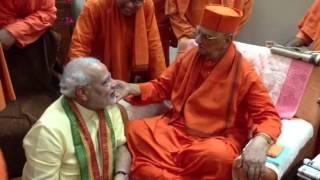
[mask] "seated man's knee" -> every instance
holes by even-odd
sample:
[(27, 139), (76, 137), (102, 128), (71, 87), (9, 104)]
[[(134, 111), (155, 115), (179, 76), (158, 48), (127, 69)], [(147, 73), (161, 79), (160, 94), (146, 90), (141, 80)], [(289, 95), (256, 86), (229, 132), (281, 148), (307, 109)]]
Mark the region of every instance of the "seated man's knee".
[[(209, 139), (204, 141), (192, 143), (194, 144), (185, 150), (182, 154), (184, 158), (182, 159), (188, 159), (188, 161), (196, 161), (194, 160), (200, 161), (206, 164), (214, 164), (216, 163), (229, 164), (231, 165), (233, 161), (238, 155), (238, 154), (234, 149), (231, 144), (223, 140), (216, 139), (212, 138), (214, 139)], [(190, 157), (194, 157), (195, 158), (190, 158)]]
[(203, 154), (207, 157), (209, 161), (218, 161), (221, 163), (232, 164), (232, 162), (238, 155), (238, 154), (232, 145), (228, 142), (224, 140), (214, 139), (212, 139), (207, 141), (207, 148), (204, 148), (203, 150)]

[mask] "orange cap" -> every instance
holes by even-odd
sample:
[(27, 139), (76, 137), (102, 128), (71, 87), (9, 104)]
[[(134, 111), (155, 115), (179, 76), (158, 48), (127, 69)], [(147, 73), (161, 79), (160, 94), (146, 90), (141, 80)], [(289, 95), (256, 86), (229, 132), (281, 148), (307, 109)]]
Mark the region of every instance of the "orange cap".
[(220, 5), (209, 5), (205, 7), (202, 18), (200, 24), (203, 27), (216, 32), (223, 32), (227, 33), (228, 32), (232, 33), (236, 32), (239, 25), (241, 21), (242, 13), (242, 11), (234, 8), (227, 7)]

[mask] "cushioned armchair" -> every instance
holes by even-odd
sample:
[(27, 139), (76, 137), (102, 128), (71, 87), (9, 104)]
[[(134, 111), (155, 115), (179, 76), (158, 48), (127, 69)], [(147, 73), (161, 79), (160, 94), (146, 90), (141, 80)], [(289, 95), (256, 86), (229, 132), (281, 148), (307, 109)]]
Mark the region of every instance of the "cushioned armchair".
[[(291, 125), (296, 124), (296, 127), (291, 126), (291, 132), (287, 129), (283, 130), (280, 137), (287, 136), (285, 139), (287, 141), (295, 141), (295, 147), (299, 147), (301, 149), (295, 149), (295, 153), (291, 154), (293, 156), (287, 159), (286, 163), (287, 165), (282, 169), (275, 170), (268, 168), (267, 172), (263, 179), (269, 180), (295, 178), (291, 175), (296, 174), (296, 170), (297, 166), (301, 163), (304, 158), (311, 158), (315, 156), (319, 152), (318, 141), (319, 134), (320, 114), (320, 107), (317, 101), (320, 96), (320, 83), (319, 79), (320, 75), (320, 67), (314, 67), (309, 78), (304, 92), (301, 98), (302, 98), (297, 110), (293, 118), (289, 120)], [(237, 179), (246, 179), (241, 169), (236, 167), (240, 160), (235, 160), (233, 165), (233, 169), (234, 177), (237, 177)], [(304, 136), (306, 137), (299, 140), (304, 139), (304, 141), (298, 142), (300, 137)], [(282, 171), (277, 173), (276, 171)]]
[[(320, 67), (315, 67), (312, 73), (298, 109), (297, 114), (296, 112), (295, 117), (300, 118), (306, 121), (312, 125), (313, 131), (313, 135), (299, 151), (297, 155), (295, 156), (293, 161), (285, 172), (286, 173), (295, 173), (296, 170), (294, 168), (305, 158), (311, 158), (316, 155), (319, 151), (318, 142), (319, 133), (320, 113), (320, 107), (317, 103), (317, 100), (320, 96), (320, 83), (319, 79), (320, 75)], [(233, 167), (235, 177), (238, 177), (239, 180), (246, 179), (241, 169), (237, 168), (238, 163), (240, 163), (239, 160), (235, 160)], [(272, 169), (268, 168), (267, 172), (263, 179), (268, 180), (274, 180), (278, 178), (276, 173)], [(295, 119), (291, 120), (295, 122)], [(300, 133), (298, 130), (296, 133)], [(289, 175), (285, 174), (283, 175)]]
[[(288, 172), (292, 172), (297, 164), (306, 157), (312, 157), (316, 152), (316, 141), (318, 136), (318, 132), (320, 116), (320, 108), (317, 102), (318, 97), (320, 97), (320, 82), (318, 79), (320, 76), (320, 67), (315, 67), (312, 71), (312, 66), (307, 65), (311, 74), (309, 79), (307, 78), (305, 83), (306, 87), (300, 94), (301, 97), (295, 98), (300, 101), (296, 106), (293, 117), (282, 119), (283, 129), (278, 141), (279, 143), (290, 149), (290, 153), (285, 157), (284, 162), (279, 165), (275, 165), (271, 163), (266, 163), (266, 173), (263, 177), (263, 179), (272, 180), (280, 179), (287, 176)], [(281, 61), (288, 61), (289, 71), (287, 68), (285, 74), (291, 73), (290, 69), (296, 61), (274, 55), (272, 55), (268, 49), (264, 47), (260, 47), (241, 43), (236, 43), (242, 53), (250, 59), (257, 68), (258, 74), (260, 74), (270, 92), (272, 98), (277, 105), (276, 107), (280, 109), (279, 111), (283, 114), (283, 110), (281, 106), (286, 105), (286, 97), (282, 97), (287, 93), (282, 91), (287, 88), (286, 85), (287, 79), (294, 78), (294, 76), (284, 78), (283, 81), (286, 81), (280, 86), (276, 88), (275, 81), (282, 81), (280, 79), (272, 80), (272, 76), (276, 76), (279, 75), (277, 67), (272, 67), (269, 69), (263, 68), (266, 66), (265, 61), (273, 60), (273, 62)], [(168, 103), (155, 104), (144, 106), (133, 106), (124, 101), (120, 103), (127, 109), (130, 120), (135, 119), (139, 119), (145, 117), (150, 117), (165, 112), (168, 108)], [(235, 159), (233, 165), (233, 178), (241, 180), (247, 179), (241, 168), (238, 169), (239, 159)], [(277, 64), (273, 64), (273, 66), (278, 66)], [(303, 87), (298, 87), (299, 89), (303, 89)], [(302, 72), (306, 75), (309, 73)], [(302, 64), (301, 67), (305, 65), (306, 64)], [(270, 71), (272, 68), (274, 72)], [(298, 80), (300, 75), (297, 76)]]

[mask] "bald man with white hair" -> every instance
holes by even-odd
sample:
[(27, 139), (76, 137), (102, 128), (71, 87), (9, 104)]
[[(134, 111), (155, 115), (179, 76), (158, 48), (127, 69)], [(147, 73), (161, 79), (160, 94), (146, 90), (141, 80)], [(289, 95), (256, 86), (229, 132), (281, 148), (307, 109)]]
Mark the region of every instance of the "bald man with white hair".
[(131, 157), (126, 145), (126, 138), (124, 134), (123, 115), (116, 101), (116, 94), (115, 90), (112, 86), (113, 80), (106, 66), (96, 59), (92, 58), (80, 58), (76, 61), (71, 61), (65, 68), (61, 78), (60, 87), (61, 97), (48, 107), (41, 117), (24, 138), (23, 145), (27, 159), (23, 172), (23, 179), (52, 180), (91, 179), (95, 180), (106, 179), (127, 179), (131, 161)]

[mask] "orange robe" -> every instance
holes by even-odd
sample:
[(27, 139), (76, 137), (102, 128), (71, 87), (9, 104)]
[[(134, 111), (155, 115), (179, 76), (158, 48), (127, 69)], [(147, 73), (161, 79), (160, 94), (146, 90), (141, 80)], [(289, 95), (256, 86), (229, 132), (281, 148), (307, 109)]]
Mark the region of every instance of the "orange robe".
[(55, 0), (6, 0), (0, 2), (0, 29), (4, 28), (10, 32), (14, 37), (18, 46), (23, 47), (36, 41), (47, 29), (53, 25), (56, 19), (56, 13)]
[(0, 180), (7, 180), (8, 178), (7, 174), (6, 165), (1, 149), (0, 150)]
[(240, 154), (243, 147), (248, 141), (249, 133), (252, 129), (253, 135), (260, 133), (266, 133), (276, 140), (280, 133), (281, 125), (279, 116), (260, 78), (256, 73), (253, 66), (243, 58), (232, 44), (225, 56), (216, 63), (205, 62), (203, 58), (199, 56), (197, 47), (192, 49), (178, 58), (177, 62), (172, 65), (157, 79), (147, 83), (140, 84), (141, 96), (127, 98), (132, 103), (142, 103), (159, 102), (165, 99), (172, 99), (172, 109), (165, 114), (152, 118), (130, 121), (127, 127), (127, 139), (133, 158), (131, 177), (133, 179), (198, 179), (202, 178), (219, 179), (231, 179), (231, 168), (233, 160)]
[(95, 57), (102, 61), (108, 68), (114, 78), (129, 81), (131, 73), (137, 70), (148, 70), (152, 78), (158, 76), (165, 68), (165, 61), (163, 53), (152, 0), (145, 0), (143, 7), (139, 8), (135, 15), (129, 17), (122, 15), (117, 5), (116, 0), (88, 0), (85, 5), (77, 21), (73, 35), (69, 55), (71, 59), (78, 57), (91, 56)]
[(231, 7), (237, 8), (243, 11), (243, 15), (241, 23), (239, 26), (238, 31), (244, 26), (248, 19), (251, 15), (253, 7), (254, 0), (167, 0), (166, 12), (170, 17), (172, 28), (175, 34), (178, 39), (185, 37), (192, 38), (192, 34), (194, 33), (196, 25), (200, 23), (204, 7), (209, 4), (220, 4)]
[(320, 49), (320, 0), (315, 0), (313, 4), (307, 12), (304, 17), (302, 21), (300, 22), (299, 27), (300, 31), (297, 35), (297, 37), (304, 40), (307, 44), (314, 43), (313, 46), (313, 50), (315, 50), (319, 51)]
[(5, 57), (2, 49), (1, 42), (0, 45), (0, 111), (4, 109), (6, 106), (6, 100), (15, 100), (16, 98), (11, 80)]

